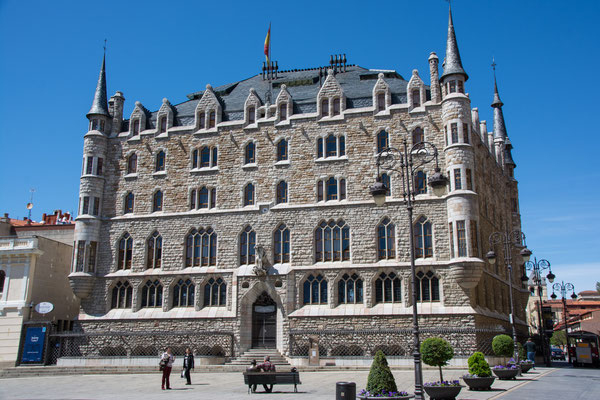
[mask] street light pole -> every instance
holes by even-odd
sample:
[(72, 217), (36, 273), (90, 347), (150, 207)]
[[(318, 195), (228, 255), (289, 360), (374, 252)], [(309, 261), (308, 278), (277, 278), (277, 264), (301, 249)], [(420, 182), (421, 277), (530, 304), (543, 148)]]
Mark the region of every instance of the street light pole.
[(566, 291), (572, 291), (571, 298), (576, 300), (577, 296), (574, 291), (574, 285), (570, 283), (566, 283), (565, 284), (563, 280), (561, 283), (556, 283), (553, 285), (553, 293), (551, 296), (552, 299), (556, 299), (556, 295), (554, 291), (558, 290), (561, 293), (563, 306), (563, 316), (565, 335), (567, 348), (568, 360), (569, 364), (571, 364), (571, 356), (569, 346), (568, 335), (567, 318), (566, 295)]
[(511, 310), (509, 319), (511, 324), (513, 341), (514, 342), (513, 357), (518, 364), (519, 361), (517, 335), (515, 323), (512, 280), (512, 246), (524, 246), (520, 253), (521, 256), (525, 262), (529, 260), (531, 253), (525, 245), (525, 235), (519, 230), (512, 230), (514, 231), (494, 232), (489, 236), (490, 250), (486, 255), (486, 257), (493, 266), (496, 260), (496, 255), (493, 249), (498, 244), (502, 244), (504, 252), (504, 259), (508, 269), (509, 275), (509, 288), (510, 310)]
[(547, 340), (545, 336), (545, 327), (542, 318), (543, 314), (542, 309), (543, 302), (542, 295), (543, 287), (541, 274), (543, 270), (549, 269), (549, 272), (546, 277), (549, 283), (553, 283), (555, 276), (551, 270), (551, 266), (549, 261), (544, 259), (538, 261), (536, 257), (533, 261), (525, 261), (524, 275), (520, 278), (524, 283), (530, 279), (526, 276), (526, 271), (532, 271), (532, 281), (534, 285), (534, 290), (537, 288), (539, 299), (538, 317), (539, 319), (539, 330), (542, 346), (542, 353), (544, 361), (547, 367), (551, 367), (551, 360), (550, 353), (548, 350)]
[(391, 147), (384, 148), (378, 155), (376, 160), (377, 170), (377, 182), (371, 186), (370, 191), (374, 198), (376, 205), (380, 206), (384, 204), (388, 189), (380, 179), (380, 169), (397, 172), (401, 176), (403, 185), (403, 197), (407, 212), (407, 220), (409, 227), (410, 262), (411, 272), (413, 354), (415, 378), (415, 399), (424, 400), (422, 366), (421, 359), (417, 302), (418, 304), (416, 271), (415, 262), (414, 235), (413, 218), (413, 204), (416, 191), (414, 185), (414, 177), (416, 169), (435, 160), (436, 167), (434, 175), (429, 180), (429, 184), (433, 187), (435, 195), (442, 194), (447, 184), (447, 178), (443, 176), (438, 165), (438, 155), (437, 148), (430, 142), (421, 142), (414, 145), (409, 149), (406, 138), (404, 139), (402, 151)]

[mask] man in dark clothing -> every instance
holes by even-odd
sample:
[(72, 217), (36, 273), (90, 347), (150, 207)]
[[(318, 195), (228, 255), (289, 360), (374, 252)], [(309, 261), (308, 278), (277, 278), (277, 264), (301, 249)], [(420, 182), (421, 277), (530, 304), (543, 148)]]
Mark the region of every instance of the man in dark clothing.
[(527, 342), (523, 346), (525, 350), (527, 355), (527, 359), (533, 363), (534, 363), (534, 370), (535, 368), (535, 361), (536, 345), (532, 340), (531, 338), (528, 338)]
[[(264, 372), (276, 372), (276, 370), (275, 365), (270, 362), (270, 358), (269, 356), (265, 356), (264, 361), (263, 363), (258, 365), (257, 368), (258, 368)], [(270, 393), (272, 391), (273, 385), (271, 384), (272, 385), (263, 384), (263, 386), (266, 392)]]
[(191, 381), (190, 370), (195, 368), (194, 367), (194, 357), (192, 352), (190, 348), (187, 348), (186, 351), (183, 362), (184, 374), (185, 377), (187, 381), (186, 385), (191, 385)]
[[(260, 372), (260, 368), (257, 367), (257, 362), (254, 358), (251, 362), (251, 366), (247, 368), (247, 372)], [(257, 385), (256, 384), (252, 384), (254, 385), (251, 385), (251, 390), (253, 393), (257, 391), (256, 390)]]

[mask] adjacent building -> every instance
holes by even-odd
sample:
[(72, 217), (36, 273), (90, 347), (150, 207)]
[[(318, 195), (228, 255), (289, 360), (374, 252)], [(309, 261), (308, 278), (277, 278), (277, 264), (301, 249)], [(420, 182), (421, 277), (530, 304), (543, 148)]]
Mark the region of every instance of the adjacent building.
[[(385, 147), (401, 147), (404, 141), (418, 154), (420, 142), (429, 142), (439, 150), (439, 166), (450, 182), (443, 197), (435, 197), (427, 182), (436, 167), (429, 163), (415, 172), (414, 231), (421, 337), (442, 336), (451, 341), (457, 355), (466, 356), (478, 349), (490, 353), (492, 336), (510, 331), (508, 271), (501, 263), (490, 265), (483, 258), (491, 232), (521, 228), (517, 184), (498, 88), (490, 95), (495, 119), (491, 132), (468, 97), (468, 85), (489, 85), (485, 82), (469, 82), (461, 58), (450, 13), (445, 60), (440, 77), (438, 55), (430, 53), (427, 79), (414, 69), (407, 80), (395, 70), (376, 70), (346, 63), (346, 56), (332, 57), (328, 66), (297, 70), (270, 69), (241, 81), (192, 93), (185, 102), (175, 105), (165, 98), (159, 110), (149, 111), (138, 100), (128, 118), (123, 118), (125, 97), (119, 90), (108, 101), (104, 59), (84, 137), (83, 163), (70, 285), (82, 302), (76, 328), (79, 336), (66, 340), (64, 356), (150, 356), (168, 344), (178, 351), (190, 344), (198, 356), (234, 357), (253, 347), (273, 348), (300, 364), (314, 347), (325, 363), (371, 356), (378, 349), (397, 357), (410, 356), (412, 304), (407, 212), (403, 202), (403, 182), (395, 172), (378, 176), (390, 188), (385, 207), (376, 207), (368, 188), (378, 179), (375, 158)], [(520, 335), (528, 335), (525, 311), (528, 294), (517, 273), (513, 274), (516, 325)]]

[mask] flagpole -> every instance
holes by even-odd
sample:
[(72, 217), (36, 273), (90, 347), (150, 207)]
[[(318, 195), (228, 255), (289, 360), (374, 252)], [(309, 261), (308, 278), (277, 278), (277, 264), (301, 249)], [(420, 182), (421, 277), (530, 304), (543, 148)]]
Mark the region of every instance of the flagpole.
[[(273, 92), (272, 81), (273, 68), (272, 66), (273, 60), (272, 62), (271, 45), (271, 41), (272, 37), (271, 32), (271, 23), (270, 21), (269, 30), (269, 46), (268, 50), (269, 56), (268, 55), (269, 61), (269, 85), (270, 101), (272, 101)], [(267, 109), (265, 115), (269, 116), (268, 115), (268, 111)]]

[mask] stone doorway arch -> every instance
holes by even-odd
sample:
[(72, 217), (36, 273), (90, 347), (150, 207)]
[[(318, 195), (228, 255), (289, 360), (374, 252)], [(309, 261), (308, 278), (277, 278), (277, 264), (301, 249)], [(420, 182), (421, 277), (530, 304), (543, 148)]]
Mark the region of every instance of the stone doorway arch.
[(284, 346), (284, 335), (283, 331), (285, 311), (280, 297), (273, 286), (269, 285), (265, 282), (259, 281), (240, 299), (240, 332), (239, 336), (240, 344), (240, 350), (243, 352), (253, 347), (276, 348), (281, 351)]

